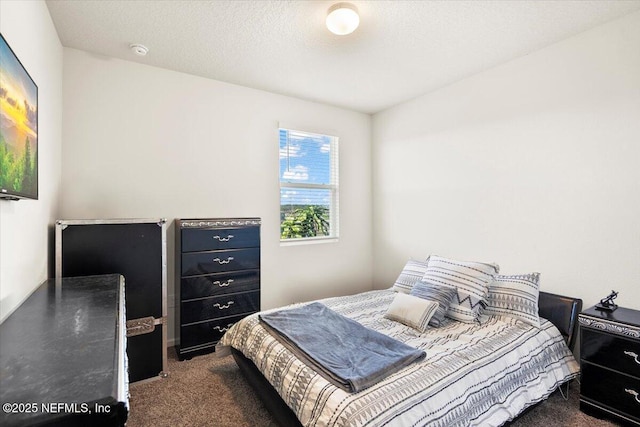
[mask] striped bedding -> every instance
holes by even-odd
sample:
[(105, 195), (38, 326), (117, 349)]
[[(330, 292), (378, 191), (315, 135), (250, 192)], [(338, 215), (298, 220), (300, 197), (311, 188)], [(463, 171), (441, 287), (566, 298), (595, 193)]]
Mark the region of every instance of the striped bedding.
[(409, 345), (426, 351), (426, 358), (357, 393), (349, 393), (331, 384), (297, 359), (259, 324), (257, 313), (237, 323), (224, 335), (216, 350), (224, 354), (230, 345), (251, 359), (305, 426), (499, 426), (512, 419), (529, 406), (545, 399), (559, 385), (577, 376), (579, 367), (555, 326), (542, 318), (540, 329), (508, 317), (483, 316), (480, 324), (469, 324), (446, 319), (440, 328), (430, 328), (424, 333), (382, 317), (396, 294), (391, 289), (321, 300), (326, 305), (341, 314)]

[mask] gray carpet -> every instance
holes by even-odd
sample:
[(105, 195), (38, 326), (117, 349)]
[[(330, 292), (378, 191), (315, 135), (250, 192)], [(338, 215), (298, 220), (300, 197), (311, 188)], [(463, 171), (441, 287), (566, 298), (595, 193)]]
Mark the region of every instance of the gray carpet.
[[(189, 361), (181, 362), (177, 360), (174, 350), (170, 348), (169, 353), (168, 369), (169, 378), (134, 384), (130, 385), (130, 412), (127, 427), (206, 427), (276, 427), (272, 419), (253, 390), (243, 378), (232, 357), (218, 358), (213, 354), (196, 357)], [(509, 427), (554, 427), (558, 426), (577, 427), (611, 427), (617, 424), (589, 417), (578, 410), (578, 384), (574, 381), (571, 387), (569, 401), (565, 401), (557, 391), (548, 400), (530, 410), (509, 425)]]

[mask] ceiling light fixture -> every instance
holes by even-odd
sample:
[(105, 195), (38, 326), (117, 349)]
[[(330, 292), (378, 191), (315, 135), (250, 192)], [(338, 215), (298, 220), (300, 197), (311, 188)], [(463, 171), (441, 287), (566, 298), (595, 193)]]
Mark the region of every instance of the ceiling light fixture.
[(333, 33), (337, 35), (346, 35), (352, 33), (359, 25), (360, 19), (356, 7), (349, 3), (337, 3), (329, 8), (326, 23), (328, 29)]
[(141, 44), (130, 44), (130, 48), (133, 52), (134, 53), (139, 56), (144, 56), (147, 54), (149, 49), (145, 46)]

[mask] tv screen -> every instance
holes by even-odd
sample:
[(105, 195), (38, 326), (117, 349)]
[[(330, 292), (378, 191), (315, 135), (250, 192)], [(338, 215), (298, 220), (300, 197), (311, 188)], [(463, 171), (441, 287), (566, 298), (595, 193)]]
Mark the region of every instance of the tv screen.
[(38, 88), (13, 51), (10, 47), (2, 34), (0, 34), (0, 199), (18, 199), (23, 198), (38, 199)]

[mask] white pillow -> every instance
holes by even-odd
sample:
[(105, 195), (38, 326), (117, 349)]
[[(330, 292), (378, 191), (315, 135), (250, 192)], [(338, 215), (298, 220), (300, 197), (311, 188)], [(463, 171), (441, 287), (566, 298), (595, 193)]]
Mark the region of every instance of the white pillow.
[(531, 274), (513, 275), (498, 275), (495, 282), (489, 288), (488, 301), (484, 314), (491, 315), (502, 315), (516, 318), (534, 326), (540, 327), (539, 310), (538, 304), (539, 294), (539, 273), (529, 273)]
[(419, 331), (423, 332), (427, 329), (429, 321), (439, 307), (439, 303), (399, 292), (395, 297), (384, 316), (385, 318), (402, 323)]
[(392, 288), (394, 291), (409, 294), (414, 284), (421, 280), (425, 273), (427, 268), (427, 261), (423, 261), (410, 259), (406, 264), (402, 271), (396, 280)]
[(452, 287), (457, 290), (447, 312), (447, 317), (467, 323), (478, 323), (482, 309), (486, 307), (490, 285), (495, 281), (495, 277), (499, 272), (499, 267), (495, 264), (454, 260), (432, 255), (429, 259), (427, 269), (421, 281), (432, 284)]

